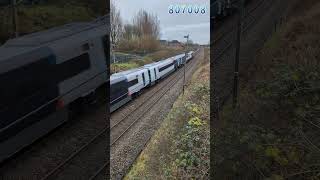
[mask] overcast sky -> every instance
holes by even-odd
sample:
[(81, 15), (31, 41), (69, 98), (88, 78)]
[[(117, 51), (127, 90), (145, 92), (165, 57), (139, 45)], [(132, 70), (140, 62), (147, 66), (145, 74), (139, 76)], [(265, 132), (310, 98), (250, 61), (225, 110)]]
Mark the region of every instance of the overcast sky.
[[(121, 16), (124, 23), (132, 23), (132, 19), (135, 14), (141, 9), (146, 10), (146, 11), (157, 15), (160, 22), (161, 35), (161, 39), (170, 40), (178, 40), (182, 42), (186, 41), (183, 37), (184, 35), (189, 34), (191, 39), (195, 42), (201, 44), (208, 44), (210, 37), (210, 23), (209, 14), (210, 16), (209, 0), (112, 0), (118, 10), (120, 10)], [(170, 5), (174, 5), (176, 4), (181, 4), (203, 6), (203, 4), (206, 8), (206, 13), (204, 14), (199, 13), (197, 14), (193, 13), (189, 14), (190, 13), (169, 14), (168, 9)]]

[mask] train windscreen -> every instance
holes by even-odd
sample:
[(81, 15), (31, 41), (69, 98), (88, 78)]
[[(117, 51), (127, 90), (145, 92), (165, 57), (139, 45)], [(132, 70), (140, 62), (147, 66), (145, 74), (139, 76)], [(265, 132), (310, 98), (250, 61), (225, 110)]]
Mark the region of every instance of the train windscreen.
[(110, 85), (110, 104), (112, 105), (126, 98), (128, 94), (128, 84), (125, 79), (116, 83)]

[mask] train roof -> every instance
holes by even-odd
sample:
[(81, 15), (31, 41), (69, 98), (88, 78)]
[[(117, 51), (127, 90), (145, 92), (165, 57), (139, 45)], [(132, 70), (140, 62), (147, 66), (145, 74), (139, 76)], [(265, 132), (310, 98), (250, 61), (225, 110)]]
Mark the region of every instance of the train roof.
[(110, 78), (110, 84), (112, 84), (122, 81), (126, 80), (125, 76), (117, 76), (111, 75)]
[(160, 65), (168, 63), (173, 61), (173, 60), (172, 56), (171, 58), (168, 58), (164, 60), (159, 61), (157, 65)]
[(141, 71), (145, 70), (145, 68), (141, 67), (140, 68), (128, 69), (130, 70), (122, 71), (111, 75), (118, 76), (126, 75)]
[(38, 49), (41, 47), (47, 46), (60, 40), (65, 42), (61, 42), (61, 44), (66, 45), (70, 42), (70, 38), (72, 38), (72, 41), (82, 41), (91, 37), (102, 35), (108, 33), (109, 29), (107, 24), (109, 19), (107, 15), (90, 22), (85, 22), (71, 23), (56, 27), (46, 30), (38, 32), (33, 33), (9, 40), (0, 47), (0, 62), (6, 60), (12, 59), (12, 57), (18, 56)]
[(144, 65), (143, 67), (147, 67), (145, 68), (155, 66), (161, 62), (159, 60), (158, 62), (154, 62), (149, 64)]
[(185, 55), (185, 53), (180, 54), (173, 57), (175, 58), (178, 58), (186, 56)]
[(44, 44), (46, 44), (59, 40), (66, 38), (79, 33), (83, 33), (87, 36), (88, 36), (90, 32), (87, 32), (93, 30), (100, 29), (104, 31), (106, 34), (107, 28), (102, 26), (104, 26), (104, 25), (100, 23), (85, 22), (81, 22), (79, 23), (72, 23), (42, 31), (33, 33), (13, 39), (7, 41), (7, 42), (2, 46), (6, 48), (11, 47), (19, 47), (40, 46)]
[(37, 60), (37, 59), (46, 58), (52, 58), (53, 54), (50, 48), (46, 47), (43, 47), (35, 48), (29, 51), (25, 52), (25, 50), (20, 49), (20, 53), (15, 52), (11, 49), (10, 48), (7, 50), (0, 47), (0, 73), (8, 71), (17, 67), (19, 67)]

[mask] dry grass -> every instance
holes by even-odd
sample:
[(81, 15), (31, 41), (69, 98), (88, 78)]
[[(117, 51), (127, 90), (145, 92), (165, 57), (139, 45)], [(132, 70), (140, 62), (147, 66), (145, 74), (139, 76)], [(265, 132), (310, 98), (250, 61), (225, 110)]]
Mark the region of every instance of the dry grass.
[(136, 37), (134, 37), (128, 40), (124, 40), (120, 41), (118, 47), (117, 47), (119, 51), (132, 52), (140, 53), (143, 52), (147, 51), (148, 52), (152, 52), (158, 50), (160, 47), (160, 43), (155, 39), (151, 37), (145, 36), (144, 36), (140, 38)]
[(183, 49), (166, 48), (162, 48), (164, 49), (161, 49), (155, 52), (148, 54), (147, 57), (149, 57), (153, 61), (157, 61), (171, 57), (181, 53), (184, 53)]
[(136, 68), (140, 67), (140, 65), (134, 62), (130, 62), (128, 63), (115, 63), (110, 65), (111, 73), (112, 74), (118, 72), (127, 70)]

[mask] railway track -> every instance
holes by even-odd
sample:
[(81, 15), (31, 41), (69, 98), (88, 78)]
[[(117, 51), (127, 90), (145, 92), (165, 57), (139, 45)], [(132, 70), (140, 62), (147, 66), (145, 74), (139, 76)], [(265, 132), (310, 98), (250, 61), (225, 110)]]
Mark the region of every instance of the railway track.
[[(143, 112), (136, 113), (137, 115), (133, 120), (128, 123), (128, 125), (124, 126), (123, 125), (122, 131), (119, 131), (119, 133), (115, 133), (115, 135), (114, 136), (111, 131), (111, 140), (113, 135), (115, 140), (112, 141), (112, 145), (115, 145), (118, 140), (127, 132), (129, 131), (131, 127), (135, 124), (153, 108), (154, 108), (162, 97), (167, 94), (168, 91), (178, 83), (182, 79), (183, 75), (183, 69), (180, 69), (180, 71), (176, 73), (176, 75), (174, 77), (164, 84), (164, 88), (159, 89), (163, 92), (160, 92), (158, 96), (152, 98), (145, 106), (141, 107), (142, 111)], [(196, 65), (198, 62), (194, 60), (192, 60), (188, 65), (186, 69), (186, 73), (191, 73), (196, 67)], [(139, 149), (139, 153), (138, 154), (144, 149), (142, 148), (143, 149)], [(102, 172), (96, 172), (97, 175), (101, 173)], [(152, 137), (151, 136), (147, 138), (149, 139)], [(148, 141), (147, 139), (146, 144)], [(136, 155), (135, 159), (137, 157)], [(107, 164), (104, 165), (107, 166)], [(125, 174), (126, 173), (122, 174), (125, 175)]]
[(105, 116), (105, 106), (100, 106), (96, 109), (92, 109), (88, 112), (84, 113), (83, 116), (69, 121), (65, 124), (39, 140), (31, 146), (21, 152), (11, 159), (2, 164), (0, 171), (0, 179), (5, 179), (9, 178), (18, 179), (22, 177), (30, 179), (40, 179), (62, 161), (66, 159), (77, 149), (92, 138), (105, 124), (105, 119), (99, 118)]
[[(219, 99), (219, 106), (222, 106), (232, 93), (233, 88), (232, 87), (233, 79), (234, 59), (235, 59), (234, 55), (233, 50), (235, 50), (234, 43), (235, 38), (236, 28), (233, 28), (226, 37), (227, 38), (222, 40), (224, 41), (220, 41), (215, 44), (213, 53), (216, 54), (214, 60), (214, 66), (216, 70), (214, 73), (215, 83), (214, 88), (217, 88), (216, 95), (221, 101)], [(248, 35), (247, 33), (249, 29), (255, 25), (258, 21), (260, 16), (261, 18), (265, 12), (273, 5), (271, 1), (261, 0), (255, 4), (252, 8), (250, 8), (244, 17), (242, 24), (242, 35), (243, 35), (242, 39)]]
[[(222, 23), (216, 22), (216, 24), (215, 28), (217, 31), (218, 32), (214, 32), (218, 34), (216, 39), (213, 40), (213, 44), (215, 44), (220, 40), (227, 34), (233, 31), (235, 31), (234, 26), (234, 21), (233, 23), (235, 17), (234, 16), (230, 17), (230, 16), (225, 20), (229, 22)], [(255, 11), (262, 3), (266, 2), (266, 0), (259, 0), (259, 1), (255, 3), (251, 3), (246, 6), (247, 10), (245, 14), (244, 12), (244, 17), (242, 18), (246, 19), (249, 17), (253, 18), (251, 15), (251, 13)], [(223, 25), (225, 27), (221, 28), (220, 26)], [(218, 29), (216, 26), (218, 26), (220, 27)], [(220, 32), (221, 31), (223, 32)]]
[[(80, 155), (84, 154), (88, 155), (89, 154), (84, 152), (96, 152), (95, 150), (91, 150), (98, 147), (93, 144), (97, 143), (98, 144), (105, 141), (108, 128), (107, 127), (101, 130), (100, 130), (98, 134), (92, 138), (89, 141), (74, 152), (57, 166), (44, 176), (41, 180), (58, 179), (60, 174), (68, 174), (68, 167), (74, 168), (74, 166), (77, 166), (82, 169), (87, 169), (83, 168), (83, 164), (75, 165), (78, 162), (82, 162), (80, 161), (87, 158)], [(170, 83), (170, 88), (168, 88), (163, 92), (162, 92), (161, 96), (158, 96), (157, 100), (159, 100), (183, 74), (182, 67), (177, 72), (168, 77), (170, 78), (168, 82), (160, 86), (149, 96), (143, 101), (133, 110), (125, 115), (121, 120), (115, 123), (110, 129), (112, 133), (112, 130), (120, 125), (123, 125), (124, 121), (129, 119), (129, 120), (133, 112), (137, 112), (138, 109), (142, 109), (140, 107), (141, 104), (145, 104), (148, 99), (158, 93), (166, 86)], [(139, 118), (135, 118), (133, 122), (129, 121), (130, 125), (126, 126), (129, 123), (126, 121), (126, 125), (122, 126), (127, 128), (123, 131), (122, 130), (120, 134), (111, 144), (111, 146), (115, 144), (139, 119), (144, 113), (141, 113), (141, 116)], [(91, 177), (87, 177), (90, 179), (94, 178), (98, 175), (104, 170), (107, 165), (105, 162), (103, 165), (98, 167), (94, 165), (96, 167), (95, 171)], [(149, 109), (155, 105), (157, 101), (153, 101), (152, 106), (149, 106)], [(188, 62), (187, 67), (188, 71), (191, 66)], [(94, 169), (93, 165), (86, 168), (89, 169)], [(73, 163), (73, 166), (68, 166)], [(101, 145), (97, 150), (100, 148), (101, 150)], [(75, 169), (73, 172), (77, 172)], [(193, 61), (190, 62), (194, 63)]]
[[(174, 75), (174, 76), (169, 79), (168, 82), (162, 84), (160, 88), (155, 91), (149, 96), (146, 101), (143, 101), (144, 106), (139, 106), (136, 110), (141, 108), (142, 112), (135, 113), (138, 115), (132, 120), (134, 121), (129, 121), (125, 123), (121, 131), (115, 135), (111, 135), (111, 139), (113, 139), (112, 136), (116, 136), (112, 142), (111, 141), (111, 146), (113, 146), (119, 141), (122, 136), (132, 128), (134, 124), (136, 124), (139, 120), (141, 118), (152, 108), (153, 108), (164, 95), (183, 77), (183, 68), (180, 68)], [(106, 163), (89, 179), (92, 180), (94, 179), (99, 175), (104, 172), (102, 171), (107, 168), (108, 163)], [(195, 67), (195, 63), (196, 63), (193, 59), (188, 65), (187, 63), (186, 71), (188, 71), (193, 67)], [(113, 126), (112, 125), (113, 128), (117, 127), (129, 117), (130, 117), (129, 114), (127, 116)], [(156, 96), (153, 96), (158, 93), (160, 92), (160, 95)], [(148, 99), (149, 98), (150, 98), (148, 103), (144, 103), (149, 100)], [(135, 116), (131, 114), (130, 114), (130, 115)], [(111, 132), (112, 134), (112, 129)]]
[[(234, 36), (233, 36), (236, 31), (235, 26), (234, 28), (234, 23), (232, 23), (227, 25), (229, 26), (217, 35), (215, 36), (218, 37), (213, 40), (213, 44), (216, 45), (214, 49), (213, 48), (213, 53), (218, 55), (214, 58), (216, 59), (220, 59), (223, 54), (232, 46), (234, 40)], [(250, 8), (245, 15), (242, 24), (242, 33), (246, 32), (248, 29), (257, 19), (252, 16), (251, 14), (255, 12), (258, 8), (262, 6), (264, 2), (265, 3), (269, 1), (264, 0), (260, 0), (260, 1), (253, 5), (253, 7), (247, 7)], [(222, 42), (226, 45), (222, 45), (222, 48), (219, 48), (220, 42)], [(272, 5), (271, 2), (270, 5)]]

